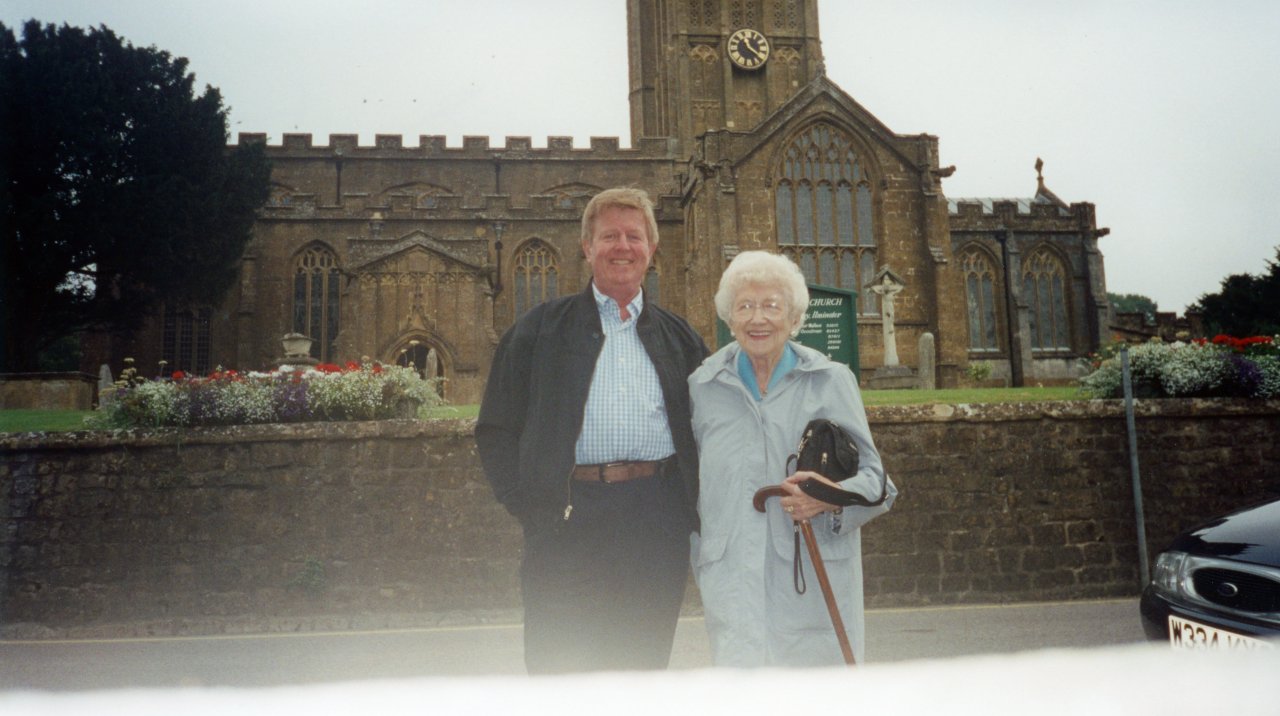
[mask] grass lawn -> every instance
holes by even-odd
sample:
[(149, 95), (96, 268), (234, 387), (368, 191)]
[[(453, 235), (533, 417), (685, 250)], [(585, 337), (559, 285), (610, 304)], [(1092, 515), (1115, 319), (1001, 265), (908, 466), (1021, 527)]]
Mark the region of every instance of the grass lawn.
[(469, 405), (447, 406), (442, 406), (428, 409), (424, 417), (433, 419), (450, 418), (472, 418), (477, 417), (479, 409), (479, 404), (467, 404)]
[(939, 403), (944, 404), (968, 404), (1014, 402), (1032, 402), (1088, 399), (1077, 386), (1056, 386), (1051, 387), (997, 388), (975, 388), (941, 389), (928, 391), (916, 390), (866, 390), (862, 393), (865, 405), (902, 405)]
[(83, 420), (93, 412), (91, 411), (23, 409), (14, 409), (10, 410), (0, 410), (0, 432), (21, 432), (36, 431), (55, 432), (87, 429)]
[[(949, 389), (928, 391), (912, 390), (863, 391), (864, 402), (869, 406), (922, 404), (931, 403), (958, 404), (965, 403), (1028, 402), (1085, 399), (1077, 387), (1064, 386), (1036, 388), (995, 388)], [(18, 432), (41, 431), (53, 432), (85, 429), (84, 418), (92, 413), (85, 411), (45, 410), (0, 410), (0, 432)], [(424, 417), (441, 419), (456, 418), (475, 418), (479, 409), (478, 403), (468, 405), (446, 406), (430, 409)]]

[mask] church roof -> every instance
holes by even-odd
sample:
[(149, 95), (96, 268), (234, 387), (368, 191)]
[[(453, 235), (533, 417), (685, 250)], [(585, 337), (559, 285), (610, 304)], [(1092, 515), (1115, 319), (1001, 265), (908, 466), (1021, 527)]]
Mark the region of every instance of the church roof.
[(983, 214), (992, 214), (994, 210), (994, 204), (1006, 202), (1017, 204), (1017, 214), (1031, 214), (1031, 204), (1051, 205), (1057, 207), (1060, 215), (1066, 216), (1070, 215), (1070, 206), (1053, 192), (1046, 187), (1042, 171), (1044, 162), (1038, 157), (1035, 166), (1037, 173), (1037, 192), (1032, 198), (948, 198), (948, 214), (955, 214), (959, 212), (959, 204), (981, 204)]

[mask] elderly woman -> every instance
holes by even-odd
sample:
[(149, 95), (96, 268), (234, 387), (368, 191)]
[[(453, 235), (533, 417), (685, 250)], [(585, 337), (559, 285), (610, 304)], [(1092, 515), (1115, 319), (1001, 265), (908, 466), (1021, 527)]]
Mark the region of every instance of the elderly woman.
[[(798, 594), (793, 572), (796, 555), (794, 523), (810, 519), (856, 659), (861, 662), (865, 648), (859, 526), (889, 509), (898, 491), (885, 475), (869, 430), (857, 384), (849, 368), (791, 340), (799, 332), (808, 303), (808, 290), (799, 268), (787, 258), (761, 251), (739, 253), (724, 273), (714, 300), (719, 317), (729, 325), (735, 340), (712, 355), (689, 378), (694, 430), (700, 452), (700, 533), (692, 537), (692, 563), (703, 601), (714, 663), (721, 666), (836, 665), (844, 661), (812, 564), (803, 558), (806, 593)], [(788, 475), (788, 456), (794, 453), (805, 424), (816, 417), (838, 422), (854, 439), (860, 454), (857, 474), (838, 484), (807, 470)], [(888, 498), (876, 507), (836, 507), (807, 496), (798, 484), (812, 477), (875, 501), (886, 493)], [(752, 496), (760, 488), (781, 483), (788, 495), (767, 501), (764, 515), (753, 509)]]

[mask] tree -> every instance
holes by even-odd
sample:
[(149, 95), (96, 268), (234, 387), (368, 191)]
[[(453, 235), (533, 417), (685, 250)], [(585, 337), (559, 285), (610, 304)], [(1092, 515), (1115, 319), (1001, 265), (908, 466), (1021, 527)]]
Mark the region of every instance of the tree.
[(1239, 274), (1230, 275), (1222, 280), (1219, 293), (1202, 295), (1191, 308), (1202, 312), (1205, 324), (1210, 333), (1223, 333), (1239, 337), (1259, 335), (1274, 336), (1280, 333), (1280, 246), (1276, 246), (1276, 261), (1267, 261), (1268, 272), (1259, 275)]
[(1139, 294), (1121, 294), (1107, 293), (1107, 297), (1113, 311), (1119, 313), (1130, 313), (1139, 312), (1143, 313), (1148, 324), (1155, 324), (1155, 315), (1158, 310), (1158, 305), (1152, 298)]
[(120, 332), (134, 329), (163, 302), (216, 302), (232, 283), (257, 210), (266, 200), (271, 167), (260, 144), (228, 148), (227, 117), (219, 91), (208, 86), (197, 96), (187, 61), (152, 47), (137, 49), (103, 26), (88, 31), (68, 26), (43, 25), (33, 20), (24, 24), (21, 42), (0, 22), (0, 239), (3, 243), (3, 264), (0, 268), (0, 312), (4, 342), (2, 371), (34, 371), (41, 350), (78, 331), (94, 328)]

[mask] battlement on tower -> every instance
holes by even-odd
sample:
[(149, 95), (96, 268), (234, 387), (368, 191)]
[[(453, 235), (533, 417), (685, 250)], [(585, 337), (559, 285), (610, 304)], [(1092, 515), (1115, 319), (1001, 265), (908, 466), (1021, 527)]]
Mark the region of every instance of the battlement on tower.
[(953, 216), (972, 215), (1014, 214), (1028, 216), (1050, 217), (1055, 216), (1071, 216), (1070, 211), (1049, 203), (1038, 202), (1030, 198), (949, 198), (948, 203), (948, 213)]
[(464, 136), (461, 147), (449, 147), (444, 135), (419, 135), (417, 146), (405, 146), (403, 135), (377, 134), (372, 144), (361, 145), (357, 134), (329, 134), (327, 144), (316, 144), (311, 133), (284, 133), (279, 144), (269, 144), (265, 133), (242, 133), (237, 136), (238, 144), (263, 144), (272, 156), (319, 157), (382, 158), (519, 159), (537, 160), (567, 158), (599, 159), (620, 158), (629, 159), (668, 158), (675, 155), (675, 140), (667, 138), (641, 138), (636, 147), (622, 148), (618, 137), (590, 137), (589, 147), (574, 147), (574, 138), (567, 136), (548, 136), (545, 148), (534, 148), (530, 136), (506, 136), (502, 147), (492, 145), (488, 136)]

